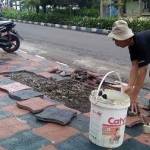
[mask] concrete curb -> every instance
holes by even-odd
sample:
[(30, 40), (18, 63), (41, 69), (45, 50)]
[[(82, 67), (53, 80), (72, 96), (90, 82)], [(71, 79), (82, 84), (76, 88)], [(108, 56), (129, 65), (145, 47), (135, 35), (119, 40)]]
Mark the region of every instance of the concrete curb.
[(92, 28), (83, 27), (75, 26), (64, 25), (58, 24), (47, 23), (39, 22), (27, 21), (23, 20), (9, 19), (12, 21), (22, 23), (32, 24), (37, 25), (51, 27), (59, 28), (64, 29), (78, 31), (86, 32), (90, 33), (94, 33), (98, 34), (109, 35), (107, 34), (111, 31), (109, 30), (104, 29)]

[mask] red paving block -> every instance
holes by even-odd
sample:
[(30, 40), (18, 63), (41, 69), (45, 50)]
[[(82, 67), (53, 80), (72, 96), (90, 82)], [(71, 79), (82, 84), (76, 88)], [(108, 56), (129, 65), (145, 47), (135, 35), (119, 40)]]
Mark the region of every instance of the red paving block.
[(36, 113), (40, 112), (46, 108), (52, 106), (56, 105), (55, 104), (54, 102), (51, 102), (38, 97), (34, 97), (36, 98), (32, 98), (24, 101), (20, 101), (20, 103), (18, 100), (17, 105), (18, 107), (23, 109), (31, 111), (32, 113)]
[(82, 114), (87, 117), (90, 117), (90, 112), (86, 113)]
[(133, 116), (131, 117), (127, 117), (126, 123), (126, 127), (132, 127), (138, 124), (144, 123), (143, 122), (143, 121), (141, 117), (139, 116)]
[(52, 145), (48, 145), (43, 148), (40, 150), (58, 150)]
[(146, 125), (150, 124), (150, 117), (144, 116), (142, 116), (142, 119), (145, 125), (146, 123)]
[(6, 90), (6, 91), (10, 93), (11, 92), (12, 93), (17, 91), (26, 89), (30, 89), (30, 87), (22, 84), (18, 82), (15, 82), (10, 84), (4, 85), (0, 85), (0, 89)]
[(0, 147), (0, 150), (7, 150), (2, 147)]
[(1, 129), (0, 134), (0, 139), (7, 138), (18, 132), (29, 129), (31, 128), (25, 123), (22, 123), (22, 122), (13, 117), (9, 118), (8, 118), (0, 120), (0, 131)]
[(148, 100), (150, 99), (150, 92), (149, 94), (147, 94), (143, 97)]
[(50, 73), (56, 73), (58, 70), (58, 66), (54, 66), (56, 67), (49, 68), (47, 71)]
[(21, 109), (16, 106), (16, 104), (13, 105), (9, 106), (8, 106), (1, 108), (5, 111), (10, 112), (14, 115), (17, 116), (23, 115), (29, 113), (29, 111)]
[(20, 60), (11, 60), (13, 61), (9, 62), (9, 64), (14, 65), (16, 65), (21, 64)]
[(143, 116), (150, 116), (150, 111), (148, 111), (144, 109), (140, 108), (140, 115)]
[(135, 137), (135, 139), (142, 143), (150, 146), (150, 134), (142, 134), (142, 135)]
[(0, 97), (6, 96), (8, 94), (5, 92), (0, 90)]
[(6, 64), (1, 66), (0, 67), (0, 71), (1, 69), (0, 73), (3, 74), (1, 73), (6, 73), (10, 72), (10, 65)]
[(58, 125), (56, 124), (49, 123), (39, 128), (32, 129), (34, 130), (32, 131), (36, 134), (48, 139), (49, 140), (54, 143), (58, 143), (63, 141), (76, 134), (77, 133), (79, 133), (77, 129), (76, 131), (76, 129), (71, 127)]
[(66, 105), (61, 104), (59, 105), (58, 105), (55, 107), (62, 109), (69, 110), (73, 112), (76, 112), (77, 114), (81, 114), (81, 112), (77, 110), (64, 106)]
[(37, 74), (46, 78), (49, 78), (53, 76), (54, 75), (48, 72), (42, 72)]

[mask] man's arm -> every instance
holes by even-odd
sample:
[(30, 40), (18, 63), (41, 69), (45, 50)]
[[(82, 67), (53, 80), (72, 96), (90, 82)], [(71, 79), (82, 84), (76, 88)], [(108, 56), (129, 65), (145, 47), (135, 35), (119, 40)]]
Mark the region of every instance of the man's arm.
[(130, 96), (132, 102), (136, 102), (137, 100), (137, 98), (141, 88), (143, 87), (145, 76), (146, 78), (147, 68), (149, 67), (146, 66), (144, 66), (140, 68), (139, 67), (137, 73), (136, 78), (133, 85), (134, 86)]
[(130, 72), (129, 80), (128, 85), (129, 88), (133, 88), (133, 87), (135, 84), (137, 78), (138, 70), (138, 62), (139, 61), (136, 60), (132, 61), (132, 66)]
[(145, 66), (139, 68), (138, 65), (138, 62), (137, 61), (133, 61), (132, 63), (132, 67), (130, 71), (130, 75), (128, 88), (125, 90), (125, 94), (126, 93), (130, 96), (131, 104), (131, 111), (137, 113), (138, 113), (137, 103), (138, 97), (138, 93), (139, 95), (140, 90), (143, 86), (145, 77), (147, 72), (147, 68), (149, 67)]

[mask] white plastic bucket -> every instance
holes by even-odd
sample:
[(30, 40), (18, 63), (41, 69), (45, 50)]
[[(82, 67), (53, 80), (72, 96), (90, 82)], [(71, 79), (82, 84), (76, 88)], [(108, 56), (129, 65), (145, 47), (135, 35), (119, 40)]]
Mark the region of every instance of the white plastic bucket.
[(105, 99), (101, 96), (98, 96), (99, 91), (102, 90), (101, 87), (105, 79), (108, 75), (112, 73), (116, 73), (120, 81), (120, 85), (122, 83), (119, 74), (113, 71), (111, 71), (106, 74), (102, 80), (98, 88), (98, 90), (92, 91), (91, 96), (90, 94), (91, 107), (90, 120), (89, 137), (90, 141), (99, 146), (110, 148), (114, 148), (118, 147), (123, 143), (125, 126), (126, 118), (127, 114), (127, 110), (130, 105), (130, 98), (125, 94), (123, 92), (112, 90), (107, 89), (103, 90), (103, 93), (107, 95), (107, 99)]

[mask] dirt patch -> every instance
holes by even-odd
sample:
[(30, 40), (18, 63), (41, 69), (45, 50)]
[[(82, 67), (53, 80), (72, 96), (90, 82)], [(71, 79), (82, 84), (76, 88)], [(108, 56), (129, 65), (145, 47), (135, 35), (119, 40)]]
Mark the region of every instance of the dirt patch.
[(18, 72), (10, 73), (8, 76), (12, 79), (24, 84), (25, 84), (40, 92), (44, 93), (45, 95), (49, 96), (49, 98), (57, 100), (65, 103), (65, 105), (71, 108), (76, 109), (80, 111), (85, 113), (90, 111), (90, 105), (89, 96), (94, 87), (90, 86), (88, 86), (84, 83), (71, 78), (66, 80), (58, 81), (57, 81), (50, 79), (45, 78), (41, 76), (35, 74), (31, 72), (24, 71), (20, 71)]

